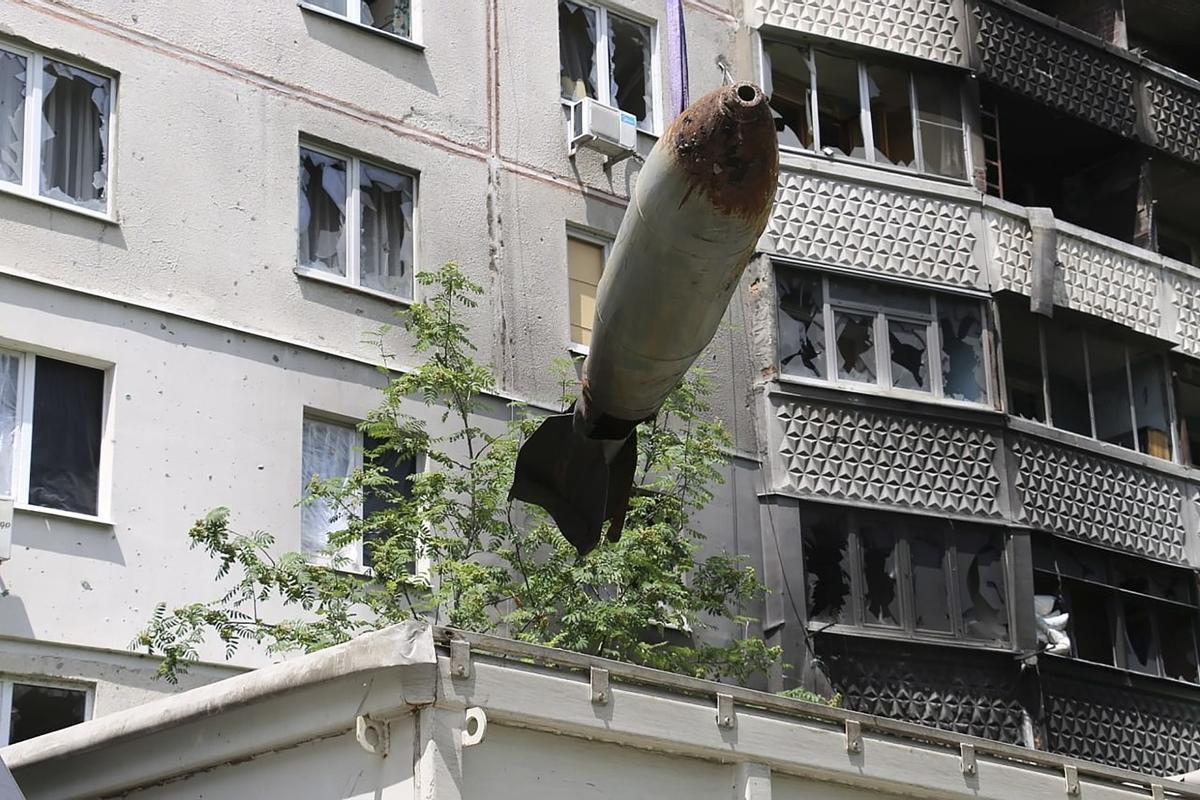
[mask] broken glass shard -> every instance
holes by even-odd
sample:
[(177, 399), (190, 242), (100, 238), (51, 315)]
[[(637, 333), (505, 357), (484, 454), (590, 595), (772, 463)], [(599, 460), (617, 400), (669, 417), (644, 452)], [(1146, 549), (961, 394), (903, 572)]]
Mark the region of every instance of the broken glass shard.
[(404, 297), (412, 297), (413, 268), (412, 216), (413, 202), (413, 179), (409, 176), (364, 163), (360, 170), (360, 209), (361, 213), (360, 262), (361, 283), (365, 286)]
[(849, 598), (851, 588), (848, 537), (836, 517), (830, 514), (807, 513), (802, 516), (802, 541), (807, 593), (807, 616), (810, 621), (847, 623), (851, 621)]
[(611, 66), (610, 89), (614, 105), (637, 118), (639, 129), (653, 130), (652, 104), (650, 99), (651, 73), (650, 27), (623, 18), (610, 12), (607, 16), (609, 23), (609, 54)]
[(838, 369), (838, 378), (859, 382), (875, 383), (877, 370), (874, 347), (874, 315), (838, 311), (834, 313)]
[(911, 536), (909, 542), (916, 629), (950, 633), (953, 629), (949, 601), (946, 562), (945, 540), (941, 531), (929, 531), (921, 530)]
[(873, 524), (866, 524), (860, 530), (860, 541), (862, 549), (863, 575), (863, 607), (866, 623), (892, 626), (899, 626), (900, 615), (898, 586), (896, 540), (893, 532)]
[(568, 100), (596, 99), (596, 35), (597, 31), (596, 14), (593, 9), (568, 0), (560, 0), (558, 8), (561, 98)]
[(96, 210), (104, 210), (107, 200), (107, 157), (110, 87), (109, 79), (46, 58), (42, 76), (42, 155), (40, 193), (49, 198)]
[(895, 387), (927, 392), (931, 390), (928, 378), (928, 361), (927, 328), (925, 324), (894, 320), (889, 320), (888, 325), (890, 358), (891, 362), (892, 382)]
[(959, 598), (963, 631), (968, 637), (990, 641), (1005, 641), (1008, 637), (1008, 616), (1004, 578), (1002, 541), (1000, 537), (981, 531), (956, 529), (952, 534), (956, 545), (959, 586)]
[(779, 350), (780, 365), (784, 374), (803, 377), (826, 378), (824, 308), (821, 277), (812, 273), (782, 268), (777, 271)]
[(977, 301), (962, 299), (939, 295), (937, 299), (938, 325), (941, 337), (943, 389), (944, 397), (970, 402), (986, 402), (986, 381), (984, 365), (982, 307)]
[(317, 269), (341, 275), (346, 275), (345, 246), (345, 229), (347, 186), (347, 163), (343, 160), (301, 147), (299, 166), (299, 187), (298, 262), (300, 266)]
[(23, 166), (26, 76), (27, 62), (25, 57), (0, 49), (0, 181), (21, 184), (23, 176)]

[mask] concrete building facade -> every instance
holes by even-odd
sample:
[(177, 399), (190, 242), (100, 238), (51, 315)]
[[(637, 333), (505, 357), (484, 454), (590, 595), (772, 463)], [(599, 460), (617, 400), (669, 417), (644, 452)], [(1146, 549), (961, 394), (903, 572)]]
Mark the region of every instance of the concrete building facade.
[[(1200, 550), (1200, 269), (1200, 229), (1194, 199), (1200, 159), (1200, 84), (1187, 41), (1200, 15), (1168, 0), (1015, 3), (1011, 0), (683, 0), (689, 86), (693, 98), (731, 78), (762, 83), (779, 118), (782, 174), (774, 214), (722, 329), (701, 361), (720, 377), (715, 409), (735, 436), (728, 479), (703, 521), (712, 546), (743, 553), (772, 586), (752, 632), (784, 647), (790, 669), (770, 681), (841, 692), (848, 708), (1161, 774), (1200, 769), (1196, 571)], [(670, 117), (672, 30), (660, 0), (508, 0), (377, 2), (168, 3), (112, 0), (9, 0), (0, 7), (0, 494), (13, 497), (11, 557), (0, 564), (0, 732), (14, 739), (14, 711), (99, 715), (169, 690), (151, 679), (153, 662), (123, 651), (157, 602), (192, 602), (213, 592), (211, 564), (183, 536), (194, 518), (220, 504), (295, 550), (305, 541), (299, 498), (310, 440), (334, 447), (378, 400), (377, 350), (364, 340), (421, 292), (412, 274), (454, 259), (488, 292), (468, 321), (474, 342), (499, 379), (496, 418), (513, 397), (549, 407), (558, 395), (549, 364), (587, 344), (588, 257), (616, 233), (639, 163), (567, 148), (568, 101), (584, 96), (619, 106), (638, 120), (637, 151), (646, 154)], [(223, 665), (215, 648), (190, 680), (204, 682), (260, 660)], [(402, 330), (385, 338), (399, 370), (416, 362)]]

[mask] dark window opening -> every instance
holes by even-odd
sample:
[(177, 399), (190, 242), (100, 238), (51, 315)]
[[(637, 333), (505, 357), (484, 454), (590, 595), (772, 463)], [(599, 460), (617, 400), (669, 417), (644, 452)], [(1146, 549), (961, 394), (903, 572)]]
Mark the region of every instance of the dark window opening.
[(821, 511), (802, 515), (802, 538), (806, 575), (808, 620), (847, 623), (852, 621), (850, 605), (851, 578), (850, 574), (849, 543), (847, 534), (832, 511)]
[(777, 117), (776, 127), (779, 131), (779, 146), (814, 149), (811, 113), (812, 91), (812, 76), (809, 66), (809, 51), (795, 46), (772, 42), (766, 42), (764, 48), (764, 54), (770, 65), (771, 93), (770, 105)]
[(567, 0), (560, 0), (558, 10), (560, 58), (561, 97), (568, 100), (579, 100), (585, 98), (597, 98), (597, 80), (595, 59), (597, 27), (596, 14), (593, 9)]
[(411, 26), (411, 0), (361, 0), (361, 20), (363, 24), (405, 37), (410, 37), (412, 33)]
[[(363, 493), (363, 519), (392, 506), (398, 499), (409, 496), (411, 489), (411, 476), (416, 472), (416, 462), (413, 457), (402, 455), (386, 449), (379, 451), (384, 442), (364, 434), (363, 443), (364, 461), (382, 467), (385, 476), (393, 482), (392, 486), (375, 488), (367, 487)], [(387, 535), (385, 531), (369, 530), (363, 534), (363, 566), (370, 567), (374, 564), (373, 551), (377, 543)], [(373, 461), (369, 456), (374, 453)]]
[(915, 627), (919, 630), (951, 633), (954, 629), (951, 617), (947, 579), (950, 573), (946, 561), (947, 548), (943, 531), (920, 529), (914, 531), (909, 539), (915, 619)]
[(43, 357), (35, 357), (34, 394), (28, 503), (33, 505), (90, 515), (97, 515), (101, 436), (104, 402), (104, 371)]
[(1184, 464), (1200, 467), (1200, 365), (1181, 358), (1172, 359), (1177, 422)]
[(87, 695), (85, 691), (25, 684), (14, 683), (12, 687), (12, 697), (9, 740), (11, 744), (56, 731), (85, 721)]
[(858, 76), (858, 61), (815, 50), (814, 59), (817, 75), (817, 119), (821, 146), (839, 151), (844, 155), (862, 159), (866, 158), (861, 122)]
[(795, 270), (777, 270), (776, 276), (779, 305), (778, 322), (780, 363), (783, 373), (816, 378), (828, 378), (825, 360), (825, 340), (823, 280), (814, 273)]
[(639, 127), (650, 129), (652, 121), (649, 86), (651, 82), (650, 70), (651, 58), (650, 28), (608, 12), (610, 52), (612, 77), (612, 92), (614, 104), (622, 110), (632, 114), (638, 121)]
[(868, 522), (860, 527), (859, 533), (862, 550), (863, 578), (863, 595), (862, 600), (866, 623), (893, 626), (900, 625), (900, 601), (898, 587), (897, 542), (892, 532)]

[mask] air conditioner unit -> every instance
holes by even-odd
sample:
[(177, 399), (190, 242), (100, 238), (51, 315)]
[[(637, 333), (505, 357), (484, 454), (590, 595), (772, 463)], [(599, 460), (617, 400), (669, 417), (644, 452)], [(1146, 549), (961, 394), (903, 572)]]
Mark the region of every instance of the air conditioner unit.
[(632, 114), (603, 104), (589, 98), (576, 101), (571, 107), (568, 140), (570, 155), (574, 155), (579, 147), (587, 147), (612, 158), (630, 154), (635, 151), (637, 142), (637, 120)]

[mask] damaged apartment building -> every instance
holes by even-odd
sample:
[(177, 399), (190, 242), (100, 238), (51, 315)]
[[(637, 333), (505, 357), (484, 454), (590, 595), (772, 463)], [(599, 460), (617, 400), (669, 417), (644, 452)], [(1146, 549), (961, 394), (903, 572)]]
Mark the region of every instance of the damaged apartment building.
[[(231, 506), (238, 529), (271, 531), (281, 550), (320, 551), (329, 539), (329, 514), (297, 505), (309, 477), (347, 475), (364, 443), (355, 425), (377, 404), (383, 379), (370, 335), (425, 291), (413, 276), (453, 259), (487, 291), (465, 323), (500, 389), (480, 410), (482, 424), (499, 424), (513, 400), (556, 409), (555, 360), (587, 352), (597, 283), (645, 155), (666, 129), (684, 87), (693, 99), (731, 79), (761, 82), (777, 117), (782, 171), (772, 218), (720, 332), (700, 361), (718, 378), (712, 406), (734, 437), (726, 481), (700, 519), (711, 547), (742, 554), (771, 587), (747, 632), (784, 647), (786, 663), (764, 688), (810, 687), (853, 709), (1160, 775), (1200, 769), (1200, 103), (1200, 10), (1184, 0), (610, 0), (349, 1), (11, 0), (0, 5), (0, 745), (136, 704), (176, 688), (154, 681), (154, 660), (126, 649), (155, 607), (214, 599), (214, 564), (187, 545), (188, 526), (212, 507)], [(210, 643), (185, 688), (266, 662), (250, 650), (231, 663)], [(384, 338), (396, 370), (420, 358), (402, 328)]]

